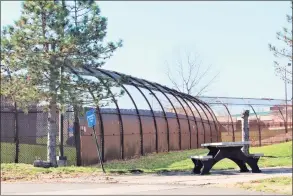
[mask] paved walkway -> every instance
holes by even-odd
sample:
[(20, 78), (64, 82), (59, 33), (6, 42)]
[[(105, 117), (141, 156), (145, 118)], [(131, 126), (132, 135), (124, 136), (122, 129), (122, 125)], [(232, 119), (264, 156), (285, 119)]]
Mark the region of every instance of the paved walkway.
[(204, 195), (202, 194), (211, 195), (259, 195), (265, 193), (247, 191), (240, 189), (217, 187), (220, 185), (242, 182), (279, 176), (292, 176), (292, 168), (265, 168), (267, 169), (262, 169), (263, 173), (256, 174), (248, 173), (241, 173), (230, 170), (231, 171), (215, 171), (210, 175), (203, 176), (199, 175), (193, 175), (189, 172), (168, 172), (161, 175), (154, 174), (124, 175), (87, 176), (78, 178), (74, 178), (43, 180), (39, 182), (13, 183), (1, 183), (1, 194), (36, 195), (85, 195), (112, 194), (139, 195), (164, 195), (168, 194), (175, 195)]
[(14, 184), (3, 184), (1, 188), (1, 194), (6, 195), (117, 195), (115, 194), (124, 195), (178, 195), (201, 195), (205, 194), (212, 195), (233, 195), (237, 194), (244, 195), (260, 195), (263, 193), (255, 192), (251, 192), (238, 189), (217, 188), (211, 187), (190, 186), (170, 185), (147, 185), (109, 184), (105, 184), (81, 183), (77, 184), (67, 183), (49, 183), (44, 184), (20, 183)]

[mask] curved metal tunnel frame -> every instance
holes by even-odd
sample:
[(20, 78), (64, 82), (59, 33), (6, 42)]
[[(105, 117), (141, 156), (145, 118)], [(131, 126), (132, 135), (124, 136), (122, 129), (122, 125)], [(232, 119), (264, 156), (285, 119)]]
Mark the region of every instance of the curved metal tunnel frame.
[[(181, 136), (182, 125), (181, 124), (177, 109), (176, 108), (173, 103), (167, 95), (168, 94), (172, 95), (177, 101), (180, 105), (184, 112), (188, 124), (190, 140), (189, 146), (190, 150), (192, 146), (192, 131), (189, 116), (184, 106), (181, 101), (183, 101), (191, 112), (194, 121), (196, 126), (197, 143), (197, 147), (199, 147), (199, 132), (198, 121), (194, 113), (194, 109), (197, 111), (201, 121), (203, 128), (204, 138), (204, 142), (206, 142), (206, 128), (204, 124), (205, 123), (202, 115), (196, 105), (201, 109), (205, 116), (210, 129), (210, 140), (212, 143), (212, 128), (209, 116), (207, 115), (206, 110), (209, 114), (215, 126), (216, 130), (216, 136), (218, 141), (218, 121), (215, 114), (208, 104), (190, 95), (185, 94), (169, 88), (160, 84), (137, 78), (127, 75), (113, 71), (110, 71), (98, 68), (93, 69), (83, 65), (83, 69), (87, 71), (89, 75), (90, 75), (98, 79), (105, 87), (109, 93), (113, 102), (115, 104), (118, 117), (120, 133), (120, 149), (121, 159), (125, 159), (124, 152), (124, 132), (123, 121), (120, 109), (117, 101), (115, 98), (114, 94), (111, 90), (105, 83), (103, 79), (99, 77), (101, 73), (114, 80), (126, 93), (131, 100), (134, 106), (138, 120), (139, 124), (140, 136), (140, 154), (143, 155), (145, 154), (143, 146), (143, 129), (141, 116), (138, 108), (131, 94), (124, 85), (130, 85), (136, 88), (144, 98), (146, 102), (150, 109), (152, 116), (154, 124), (156, 139), (156, 152), (158, 152), (158, 127), (155, 113), (149, 101), (145, 95), (140, 88), (143, 88), (149, 91), (154, 97), (159, 104), (161, 108), (163, 115), (162, 117), (165, 119), (167, 130), (167, 150), (170, 151), (170, 137), (169, 139), (170, 127), (166, 112), (160, 100), (153, 91), (154, 90), (160, 92), (168, 101), (171, 105), (174, 111), (179, 131), (179, 148), (182, 149)], [(103, 120), (100, 109), (101, 108), (97, 107), (97, 111), (100, 122), (100, 131), (102, 150), (102, 158), (105, 159), (104, 150), (104, 129)], [(112, 74), (119, 76), (119, 78), (124, 77), (128, 78), (127, 82), (121, 82), (115, 77)], [(80, 78), (79, 73), (72, 68), (70, 66), (69, 68), (74, 74)], [(189, 101), (193, 107), (193, 110), (187, 101)], [(87, 75), (84, 71), (83, 74)]]
[[(207, 117), (209, 126), (210, 126), (211, 140), (212, 142), (212, 132), (210, 122), (210, 120), (207, 115), (205, 111), (201, 106), (202, 105), (209, 113), (213, 119), (215, 125), (216, 131), (217, 134), (218, 132), (218, 127), (216, 123), (215, 122), (219, 123), (218, 122), (217, 119), (214, 113), (210, 107), (209, 105), (204, 102), (201, 101), (195, 97), (186, 94), (180, 93), (180, 96), (182, 96), (186, 99), (188, 100), (193, 104), (193, 101), (197, 103), (197, 104), (201, 109), (205, 115)], [(179, 92), (174, 90), (167, 87), (164, 88), (166, 88), (170, 91), (177, 92), (175, 93), (179, 93)], [(201, 120), (203, 120), (200, 113), (197, 108), (193, 105), (195, 108), (200, 116)], [(204, 136), (204, 143), (205, 141), (205, 134)], [(217, 140), (218, 138), (218, 133), (217, 135)], [(205, 129), (204, 126), (203, 124), (203, 128)], [(203, 123), (203, 121), (201, 122)]]
[[(201, 115), (201, 114), (197, 108), (193, 103), (193, 101), (197, 103), (197, 104), (201, 109), (204, 113), (208, 120), (208, 124), (210, 125), (208, 116), (207, 116), (205, 112), (201, 106), (201, 105), (196, 99), (192, 97), (192, 98), (191, 100), (189, 96), (184, 96), (184, 97), (180, 94), (178, 93), (180, 92), (175, 91), (176, 95), (180, 97), (181, 97), (182, 100), (185, 100), (186, 99), (190, 101), (194, 108), (195, 108), (201, 119), (202, 124), (204, 131), (204, 142), (206, 141), (205, 134), (205, 128), (202, 116)], [(172, 92), (173, 95), (174, 90), (167, 87), (163, 87), (164, 86), (160, 85), (161, 86), (169, 91)], [(198, 141), (198, 131), (197, 134), (197, 145), (199, 144)], [(180, 106), (183, 108), (185, 108), (182, 105)], [(191, 129), (190, 131), (190, 137), (191, 135)], [(211, 130), (211, 125), (210, 127), (210, 132)], [(191, 142), (191, 139), (190, 140)], [(191, 144), (190, 145), (191, 147)]]
[[(279, 106), (277, 106), (280, 113), (284, 122), (285, 126), (285, 132), (287, 135), (288, 132), (288, 130), (287, 125), (288, 127), (286, 119), (283, 114)], [(286, 136), (286, 138), (286, 143), (288, 140)]]
[[(158, 154), (158, 128), (156, 118), (156, 114), (155, 116), (154, 111), (152, 108), (153, 114), (153, 116), (156, 122), (155, 124), (155, 128), (156, 142), (156, 151)], [(155, 94), (150, 88), (146, 87), (144, 88), (147, 89), (151, 94), (152, 95), (153, 95), (160, 105), (162, 109), (163, 113), (165, 117), (166, 122), (167, 121), (165, 112), (158, 98)], [(135, 81), (143, 85), (144, 84), (140, 81), (135, 79), (135, 78), (131, 78)], [(144, 97), (147, 99), (145, 95)]]
[[(254, 108), (251, 104), (247, 103), (247, 105), (251, 108), (254, 113), (255, 117), (256, 116), (258, 128), (259, 136), (259, 146), (263, 145), (261, 143), (261, 129), (260, 120)], [(243, 101), (244, 102), (245, 102), (244, 98)]]
[[(179, 97), (177, 97), (172, 93), (174, 92), (170, 92), (170, 93), (177, 101), (180, 105), (184, 111), (187, 121), (188, 119), (189, 132), (191, 132), (190, 122), (186, 111), (184, 107), (178, 98)], [(181, 136), (182, 138), (182, 133), (181, 124), (178, 116), (178, 112), (176, 112), (177, 120), (179, 128), (179, 147), (181, 151), (182, 147), (182, 141)], [(175, 107), (173, 107), (174, 111), (176, 111)], [(156, 85), (156, 87), (160, 92), (159, 87), (158, 89)], [(169, 99), (171, 104), (171, 101), (168, 97), (168, 101)]]
[[(204, 108), (208, 111), (212, 118), (215, 126), (216, 132), (216, 137), (218, 141), (218, 128), (217, 124), (218, 122), (216, 117), (214, 113), (210, 107), (209, 105), (204, 102), (202, 102), (200, 101)], [(209, 118), (207, 117), (210, 128), (210, 138), (212, 143), (212, 131)], [(197, 104), (201, 107), (199, 103), (199, 99), (198, 99), (194, 97), (190, 96), (193, 100), (194, 99)], [(206, 111), (201, 108), (205, 115), (207, 116), (208, 115), (204, 112)]]
[[(159, 92), (163, 94), (166, 99), (167, 97), (167, 99), (171, 105), (174, 110), (175, 114), (177, 118), (178, 127), (179, 129), (179, 134), (180, 132), (180, 123), (179, 121), (177, 112), (173, 104), (164, 92), (160, 90), (157, 86), (153, 85), (152, 84), (147, 82), (148, 81), (142, 80), (145, 82), (146, 82), (156, 88)], [(164, 113), (164, 115), (167, 127), (167, 149), (169, 152), (170, 148), (170, 134), (169, 123), (165, 112), (161, 103), (159, 101), (160, 107), (161, 105), (162, 110)]]
[[(135, 108), (138, 119), (140, 132), (140, 141), (141, 149), (140, 147), (141, 155), (144, 155), (143, 146), (143, 139), (142, 134), (143, 136), (143, 131), (141, 117), (138, 110), (137, 106), (133, 98), (127, 89), (123, 84), (120, 84), (123, 89), (127, 94), (131, 100)], [(118, 83), (120, 82), (114, 77), (110, 74), (109, 74), (106, 72), (102, 70), (97, 68), (97, 70), (98, 70), (104, 74), (110, 77)]]
[(251, 104), (249, 104), (249, 105), (253, 111), (256, 117), (258, 126), (259, 138), (259, 146), (261, 146), (261, 127), (259, 118), (255, 110)]
[[(110, 94), (115, 105), (118, 113), (118, 116), (120, 128), (120, 141), (121, 145), (120, 149), (121, 159), (122, 159), (126, 158), (124, 156), (124, 131), (122, 117), (119, 106), (117, 100), (116, 100), (114, 95), (110, 88), (107, 85), (106, 86), (104, 81), (98, 77), (96, 77), (107, 89)], [(95, 74), (95, 72), (96, 70), (93, 71), (93, 70), (85, 66), (84, 65), (84, 69), (93, 74)]]
[[(232, 139), (234, 143), (235, 141), (235, 130), (232, 116), (229, 110), (227, 105), (217, 98), (220, 103), (224, 106), (230, 118), (232, 127)], [(229, 124), (228, 125), (229, 127)]]
[[(101, 151), (102, 157), (102, 161), (104, 161), (104, 130), (103, 119), (100, 111), (100, 107), (98, 106), (96, 106), (96, 110), (99, 112), (97, 112), (100, 123), (99, 122), (100, 128), (100, 140), (102, 148), (101, 149), (102, 153)], [(76, 75), (79, 79), (84, 80), (78, 73), (78, 72), (73, 69), (72, 67), (68, 66), (66, 67), (69, 68), (74, 75)], [(94, 99), (94, 95), (92, 94), (91, 95)], [(89, 93), (91, 93), (90, 90), (89, 88)]]

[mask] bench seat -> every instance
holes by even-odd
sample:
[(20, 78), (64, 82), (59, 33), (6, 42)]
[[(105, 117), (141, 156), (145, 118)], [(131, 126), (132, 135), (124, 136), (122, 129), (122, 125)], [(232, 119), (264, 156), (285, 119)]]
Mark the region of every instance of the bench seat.
[(253, 153), (255, 154), (250, 154), (247, 156), (252, 157), (258, 158), (264, 156), (264, 154), (262, 153)]
[(206, 156), (193, 156), (189, 157), (192, 159), (201, 160), (206, 160), (213, 159), (213, 156), (208, 155)]

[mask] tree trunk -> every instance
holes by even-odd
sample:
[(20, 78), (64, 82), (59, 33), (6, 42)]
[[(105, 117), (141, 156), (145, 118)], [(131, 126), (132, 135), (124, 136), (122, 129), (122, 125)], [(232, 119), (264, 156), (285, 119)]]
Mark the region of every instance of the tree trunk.
[(50, 91), (52, 94), (52, 96), (49, 105), (48, 122), (48, 126), (47, 155), (47, 161), (49, 161), (53, 167), (57, 166), (56, 153), (56, 139), (58, 130), (57, 129), (57, 118), (59, 117), (57, 114), (57, 100), (56, 87), (56, 83), (58, 76), (58, 72), (57, 74), (53, 67), (52, 69), (51, 67), (50, 74), (50, 86), (49, 84)]
[(57, 165), (56, 154), (56, 143), (57, 129), (57, 125), (56, 118), (57, 120), (57, 115), (56, 100), (54, 103), (53, 99), (50, 103), (48, 117), (48, 128), (47, 153), (47, 161), (49, 161), (53, 167)]

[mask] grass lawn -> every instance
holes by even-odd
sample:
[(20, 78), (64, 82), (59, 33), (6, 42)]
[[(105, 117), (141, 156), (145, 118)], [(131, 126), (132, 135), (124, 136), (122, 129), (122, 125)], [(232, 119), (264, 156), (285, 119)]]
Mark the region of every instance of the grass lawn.
[(256, 191), (269, 192), (273, 193), (282, 194), (292, 195), (292, 177), (274, 177), (272, 178), (260, 180), (257, 180), (245, 183), (237, 183), (236, 186), (237, 187), (249, 190)]
[[(19, 162), (24, 163), (32, 164), (35, 159), (36, 161), (36, 158), (39, 158), (43, 160), (46, 160), (47, 154), (47, 148), (46, 144), (20, 144), (19, 147)], [(14, 162), (15, 154), (15, 144), (13, 143), (9, 143), (1, 142), (1, 163), (7, 163), (11, 162), (12, 163)], [(64, 152), (65, 156), (67, 156), (69, 166), (70, 165), (74, 165), (75, 163), (76, 152), (75, 147), (71, 147), (65, 146), (64, 148)], [(57, 148), (57, 155), (59, 152), (59, 148)]]
[[(289, 142), (283, 143), (266, 146), (260, 147), (254, 147), (250, 148), (250, 153), (264, 153), (265, 157), (261, 157), (259, 161), (259, 168), (266, 167), (288, 166), (292, 166), (292, 141)], [(174, 170), (182, 168), (183, 169), (187, 170), (187, 169), (191, 170), (193, 167), (193, 165), (190, 159), (186, 159), (181, 161), (175, 162), (167, 167), (170, 168), (168, 169)], [(233, 162), (227, 159), (224, 159), (216, 164), (213, 168), (214, 169), (235, 169), (239, 167)]]
[[(199, 155), (208, 153), (206, 149), (197, 149), (191, 150), (173, 152), (148, 155), (137, 159), (122, 161), (114, 161), (105, 164), (106, 173), (127, 173), (131, 170), (141, 170), (148, 173), (152, 172), (173, 171), (190, 171), (193, 167), (193, 163), (188, 157), (192, 155)], [(52, 176), (68, 175), (73, 176), (77, 175), (98, 173), (101, 172), (100, 166), (98, 165), (90, 167), (65, 167), (45, 169), (35, 168), (31, 165), (21, 164), (5, 164), (1, 163), (1, 180), (17, 179), (36, 178), (45, 174), (49, 174)], [(260, 168), (266, 167), (287, 166), (292, 166), (292, 141), (284, 143), (271, 145), (270, 146), (256, 147), (251, 148), (250, 152), (255, 152), (264, 153), (266, 157), (262, 157), (259, 162)], [(237, 168), (236, 164), (228, 160), (224, 160), (215, 165), (214, 169), (228, 169)]]

